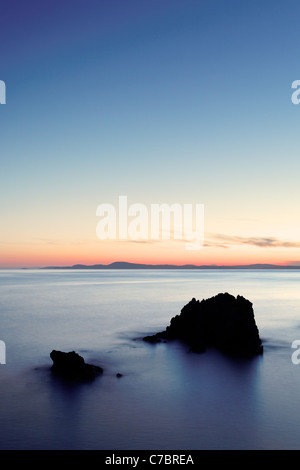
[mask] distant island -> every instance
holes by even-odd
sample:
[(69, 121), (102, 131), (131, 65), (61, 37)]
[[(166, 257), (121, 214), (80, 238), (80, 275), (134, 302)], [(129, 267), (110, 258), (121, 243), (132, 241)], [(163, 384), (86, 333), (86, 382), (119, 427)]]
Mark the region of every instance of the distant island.
[(159, 265), (143, 264), (124, 262), (114, 262), (107, 265), (102, 264), (90, 265), (86, 265), (78, 264), (71, 266), (51, 266), (40, 268), (41, 269), (300, 269), (300, 265), (287, 265), (287, 266), (268, 264), (261, 264), (239, 265), (228, 266), (226, 265), (179, 265), (163, 264)]

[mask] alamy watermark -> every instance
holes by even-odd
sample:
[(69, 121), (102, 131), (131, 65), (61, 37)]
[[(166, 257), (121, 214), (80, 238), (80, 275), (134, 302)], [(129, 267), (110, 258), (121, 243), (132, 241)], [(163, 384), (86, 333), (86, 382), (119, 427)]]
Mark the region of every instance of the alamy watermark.
[(198, 250), (203, 247), (204, 239), (204, 204), (196, 204), (194, 208), (192, 204), (181, 204), (175, 203), (170, 205), (165, 203), (161, 204), (150, 204), (150, 210), (146, 205), (139, 203), (135, 203), (128, 206), (127, 196), (119, 196), (118, 208), (111, 204), (105, 203), (98, 205), (96, 212), (96, 216), (101, 218), (97, 224), (96, 231), (97, 237), (102, 240), (110, 239), (113, 240), (132, 240), (136, 241), (151, 240), (169, 240), (172, 238), (175, 240), (185, 240), (185, 250)]
[(300, 80), (294, 80), (292, 83), (291, 88), (296, 90), (292, 93), (291, 98), (292, 103), (296, 105), (300, 103)]
[(6, 364), (6, 346), (4, 341), (0, 340), (0, 364)]
[(6, 85), (4, 81), (0, 80), (0, 104), (6, 104)]
[(298, 365), (300, 362), (300, 358), (298, 357), (300, 354), (300, 340), (294, 340), (292, 343), (291, 347), (294, 349), (296, 349), (296, 351), (294, 351), (291, 357), (291, 360), (293, 364)]

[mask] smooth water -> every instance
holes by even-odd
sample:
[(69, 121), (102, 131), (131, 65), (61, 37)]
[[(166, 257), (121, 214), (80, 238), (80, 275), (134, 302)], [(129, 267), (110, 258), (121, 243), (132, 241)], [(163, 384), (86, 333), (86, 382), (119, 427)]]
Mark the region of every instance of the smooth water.
[[(132, 449), (180, 450), (211, 449), (300, 449), (300, 366), (292, 363), (292, 342), (300, 337), (300, 271), (244, 270), (0, 270), (0, 338), (6, 344), (6, 364), (0, 364), (0, 449), (96, 449), (115, 450)], [(264, 355), (248, 360), (230, 359), (213, 350), (202, 354), (190, 353), (185, 346), (177, 342), (151, 345), (141, 341), (142, 336), (162, 330), (192, 297), (199, 299), (210, 297), (220, 292), (243, 295), (253, 303), (256, 322), (264, 345)], [(49, 355), (52, 349), (67, 351), (74, 350), (83, 356), (86, 361), (103, 367), (104, 373), (93, 382), (74, 386), (60, 381), (50, 373), (52, 362)]]

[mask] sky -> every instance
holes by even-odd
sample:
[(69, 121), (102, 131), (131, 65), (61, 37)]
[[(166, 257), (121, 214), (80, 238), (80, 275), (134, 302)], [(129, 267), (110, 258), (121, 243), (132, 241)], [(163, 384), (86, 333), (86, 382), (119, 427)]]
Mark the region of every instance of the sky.
[[(0, 23), (0, 78), (6, 85), (6, 104), (0, 104), (0, 268), (105, 264), (117, 261), (156, 264), (228, 265), (262, 263), (283, 264), (300, 264), (300, 154), (299, 150), (300, 106), (291, 102), (293, 81), (300, 80), (299, 31), (300, 3), (295, 0), (253, 0), (249, 2), (238, 0), (44, 0), (2, 0)], [(185, 237), (175, 238), (177, 227), (171, 225), (170, 239), (163, 239), (163, 224), (159, 221), (160, 239), (151, 237), (151, 207), (156, 204), (181, 207), (203, 205), (203, 243), (192, 250), (187, 249)], [(148, 237), (141, 239), (132, 235), (133, 229), (137, 231), (141, 206), (148, 213)], [(115, 238), (100, 239), (98, 230), (101, 219), (117, 229)], [(125, 238), (119, 239), (119, 213), (132, 228)], [(100, 216), (96, 209), (105, 204), (115, 209), (116, 219)], [(125, 216), (119, 206), (120, 197), (126, 197), (131, 210)]]

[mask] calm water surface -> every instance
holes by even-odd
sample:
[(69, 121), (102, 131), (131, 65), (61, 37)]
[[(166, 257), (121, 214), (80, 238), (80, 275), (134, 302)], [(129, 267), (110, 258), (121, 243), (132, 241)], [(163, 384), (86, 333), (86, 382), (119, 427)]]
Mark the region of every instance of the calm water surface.
[[(212, 449), (300, 449), (300, 366), (292, 363), (292, 342), (300, 337), (300, 271), (259, 271), (129, 270), (0, 270), (0, 339), (6, 343), (6, 364), (0, 365), (0, 449), (155, 449), (159, 450)], [(199, 299), (210, 297), (220, 292), (243, 295), (253, 303), (256, 321), (264, 346), (264, 355), (250, 360), (232, 360), (212, 350), (200, 355), (189, 353), (186, 347), (178, 343), (150, 345), (140, 340), (142, 336), (162, 330), (192, 297)], [(52, 349), (75, 350), (89, 362), (103, 366), (104, 373), (92, 383), (73, 386), (61, 383), (50, 374), (51, 362), (49, 355)], [(124, 375), (120, 378), (115, 377), (118, 372)]]

